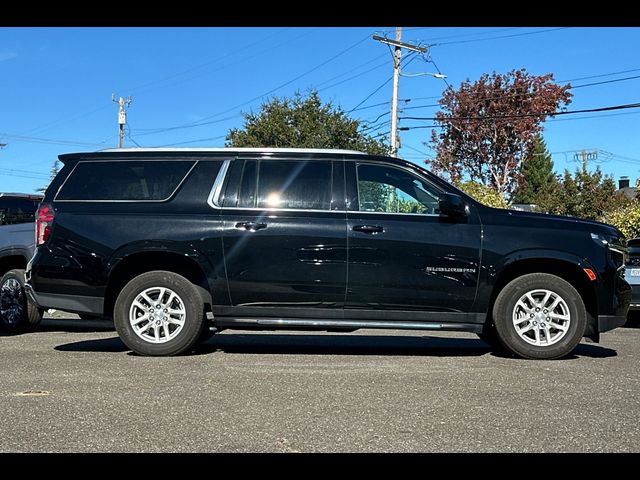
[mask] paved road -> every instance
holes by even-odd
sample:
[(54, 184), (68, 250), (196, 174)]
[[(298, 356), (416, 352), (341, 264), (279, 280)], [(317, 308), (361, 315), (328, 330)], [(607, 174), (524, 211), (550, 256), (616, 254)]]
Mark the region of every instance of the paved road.
[[(640, 328), (622, 328), (604, 335), (602, 344), (581, 343), (573, 358), (557, 361), (524, 361), (493, 355), (485, 344), (470, 334), (444, 333), (428, 336), (415, 332), (365, 330), (348, 334), (223, 332), (198, 348), (194, 355), (172, 358), (144, 358), (128, 353), (109, 323), (80, 321), (68, 319), (44, 319), (41, 331), (15, 336), (0, 336), (0, 451), (21, 452), (219, 451), (230, 452), (377, 452), (388, 451), (427, 452), (447, 451), (560, 452), (640, 451)], [(41, 396), (22, 392), (49, 392)]]

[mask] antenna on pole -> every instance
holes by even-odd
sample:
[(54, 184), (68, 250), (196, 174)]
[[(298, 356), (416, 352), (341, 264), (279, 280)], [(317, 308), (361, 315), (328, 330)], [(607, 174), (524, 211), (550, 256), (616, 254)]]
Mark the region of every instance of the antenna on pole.
[(126, 106), (127, 110), (132, 102), (132, 97), (128, 96), (125, 100), (123, 97), (119, 97), (116, 101), (116, 94), (112, 93), (111, 101), (118, 103), (119, 108), (118, 109), (119, 138), (118, 148), (123, 148), (124, 144), (124, 130), (126, 123), (126, 113), (125, 104)]
[(402, 48), (413, 51), (423, 53), (427, 52), (427, 48), (413, 45), (401, 42), (402, 27), (396, 27), (396, 37), (394, 41), (390, 39), (376, 35), (371, 36), (373, 39), (380, 42), (394, 47), (393, 58), (393, 84), (391, 108), (391, 142), (390, 155), (394, 157), (397, 153), (399, 143), (397, 123), (398, 125), (398, 94), (399, 88), (400, 66), (402, 52)]

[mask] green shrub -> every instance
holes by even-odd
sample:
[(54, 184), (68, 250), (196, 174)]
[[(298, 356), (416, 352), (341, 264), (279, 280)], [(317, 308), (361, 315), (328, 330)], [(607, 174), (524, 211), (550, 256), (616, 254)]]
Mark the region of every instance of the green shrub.
[(485, 205), (496, 208), (508, 208), (508, 204), (504, 198), (496, 191), (491, 187), (472, 181), (467, 181), (456, 185), (459, 188), (479, 202)]
[(619, 229), (625, 236), (628, 239), (640, 237), (640, 203), (634, 202), (616, 209), (610, 212), (605, 213), (599, 220), (612, 225), (613, 225)]

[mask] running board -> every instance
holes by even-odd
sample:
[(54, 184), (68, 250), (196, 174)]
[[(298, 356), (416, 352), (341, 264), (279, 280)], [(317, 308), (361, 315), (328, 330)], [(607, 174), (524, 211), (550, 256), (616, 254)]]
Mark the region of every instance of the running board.
[(480, 333), (484, 325), (469, 323), (455, 323), (390, 321), (372, 320), (365, 321), (355, 320), (332, 320), (265, 318), (245, 318), (215, 317), (214, 322), (215, 327), (228, 328), (290, 328), (301, 327), (321, 330), (326, 328), (333, 329), (362, 329), (366, 328), (373, 329), (399, 329), (463, 331)]

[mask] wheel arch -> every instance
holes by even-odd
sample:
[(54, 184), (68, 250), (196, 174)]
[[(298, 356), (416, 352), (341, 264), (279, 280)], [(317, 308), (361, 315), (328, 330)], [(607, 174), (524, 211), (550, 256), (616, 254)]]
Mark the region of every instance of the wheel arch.
[(554, 275), (570, 283), (579, 293), (583, 301), (588, 315), (585, 335), (597, 341), (598, 332), (596, 323), (598, 314), (597, 298), (594, 286), (582, 268), (592, 268), (583, 260), (577, 258), (560, 258), (553, 256), (540, 254), (525, 258), (513, 259), (505, 265), (498, 275), (491, 294), (486, 322), (491, 322), (496, 297), (507, 284), (516, 278), (531, 273), (545, 273)]
[(9, 271), (15, 269), (20, 269), (25, 270), (28, 262), (28, 256), (21, 252), (17, 250), (12, 250), (10, 253), (0, 254), (0, 278)]
[(152, 251), (137, 252), (127, 255), (118, 260), (110, 270), (105, 292), (104, 311), (104, 316), (112, 316), (116, 300), (123, 287), (131, 280), (141, 274), (152, 271), (159, 270), (171, 271), (184, 277), (196, 286), (207, 309), (211, 308), (212, 298), (207, 275), (202, 265), (192, 256), (173, 251), (163, 250), (150, 250)]

